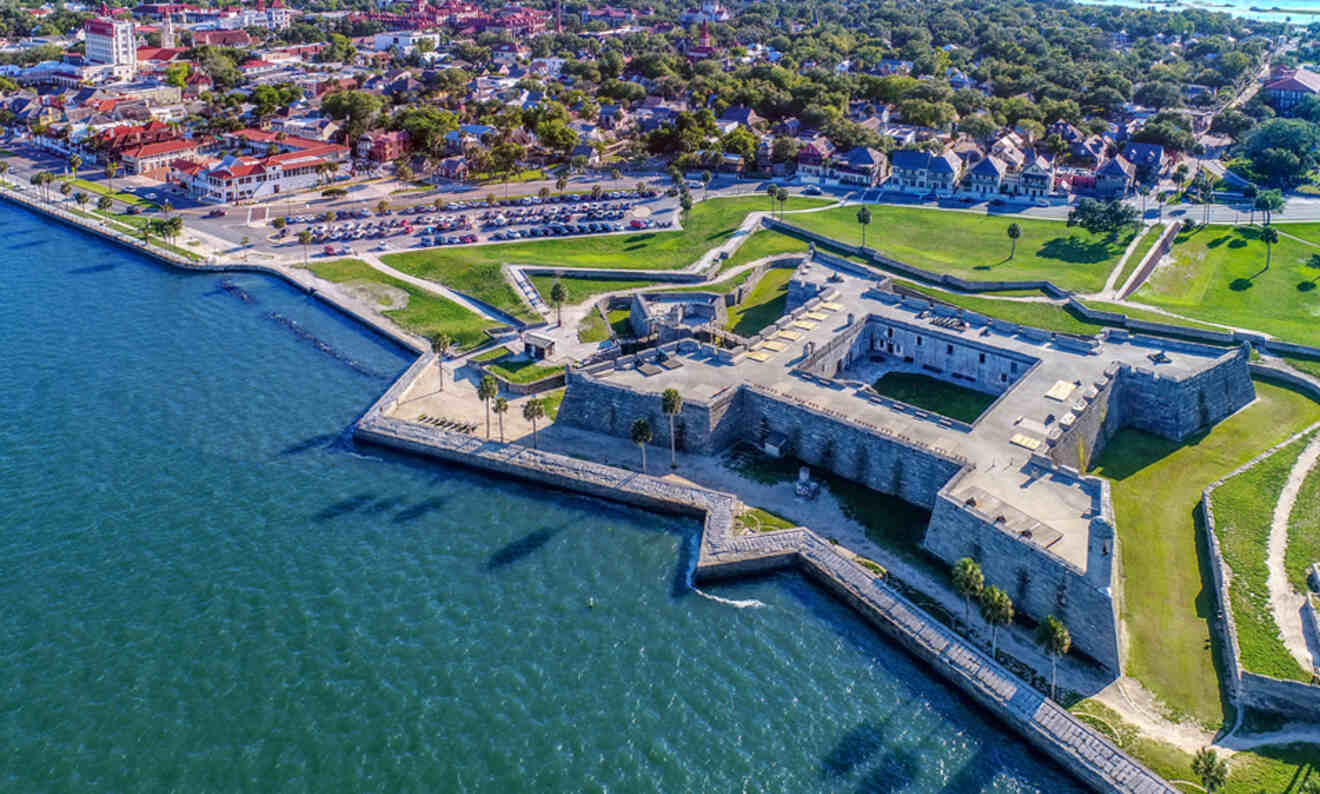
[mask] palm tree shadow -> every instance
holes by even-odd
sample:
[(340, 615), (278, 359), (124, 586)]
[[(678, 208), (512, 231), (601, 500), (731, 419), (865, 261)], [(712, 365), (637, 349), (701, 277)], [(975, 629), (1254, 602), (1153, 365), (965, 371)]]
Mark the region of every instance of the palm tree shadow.
[(566, 525), (555, 528), (539, 528), (505, 545), (490, 555), (484, 567), (486, 571), (493, 572), (512, 565), (529, 556), (549, 543), (557, 535), (566, 530)]
[(1254, 286), (1253, 280), (1259, 273), (1247, 278), (1240, 277), (1232, 280), (1229, 285), (1230, 290), (1238, 292), (1246, 291)]
[(826, 779), (832, 779), (849, 776), (884, 747), (885, 729), (889, 720), (878, 725), (868, 722), (861, 723), (844, 734), (826, 756), (820, 762), (820, 776)]

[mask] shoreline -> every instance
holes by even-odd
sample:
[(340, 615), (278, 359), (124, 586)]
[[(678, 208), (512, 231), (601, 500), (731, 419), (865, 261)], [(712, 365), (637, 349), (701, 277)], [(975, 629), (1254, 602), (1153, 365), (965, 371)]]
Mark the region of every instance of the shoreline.
[(192, 272), (252, 272), (274, 277), (323, 302), (419, 356), (354, 425), (354, 436), (367, 442), (599, 498), (631, 504), (659, 512), (676, 513), (703, 518), (695, 579), (737, 577), (789, 566), (801, 571), (930, 668), (1086, 785), (1105, 792), (1177, 792), (1175, 788), (1112, 743), (1108, 738), (1038, 691), (839, 552), (809, 529), (803, 528), (740, 538), (731, 533), (737, 497), (694, 486), (686, 486), (608, 466), (450, 433), (383, 416), (406, 387), (436, 359), (424, 342), (338, 294), (324, 291), (311, 280), (279, 266), (245, 263), (193, 262), (149, 246), (6, 188), (0, 188), (0, 196), (18, 205), (138, 251), (168, 265)]
[(1289, 8), (1272, 5), (1278, 0), (1259, 0), (1253, 3), (1238, 4), (1224, 0), (1208, 0), (1204, 2), (1195, 2), (1191, 0), (1077, 0), (1080, 5), (1105, 6), (1115, 6), (1133, 9), (1172, 13), (1188, 10), (1227, 14), (1236, 18), (1269, 23), (1284, 23), (1287, 17), (1295, 17), (1290, 24), (1299, 25), (1309, 24), (1320, 12), (1312, 8)]

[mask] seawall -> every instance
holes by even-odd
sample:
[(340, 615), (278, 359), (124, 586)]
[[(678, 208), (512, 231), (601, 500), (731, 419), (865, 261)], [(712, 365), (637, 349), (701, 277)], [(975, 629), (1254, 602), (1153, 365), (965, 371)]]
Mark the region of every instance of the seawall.
[(990, 711), (1091, 788), (1103, 792), (1176, 792), (1174, 788), (1103, 737), (889, 587), (811, 531), (803, 528), (738, 536), (733, 534), (733, 520), (741, 506), (733, 495), (512, 444), (502, 444), (395, 419), (388, 415), (411, 382), (436, 361), (434, 355), (421, 356), (359, 420), (354, 433), (359, 440), (543, 485), (570, 490), (652, 510), (700, 518), (703, 523), (695, 575), (704, 580), (794, 566), (859, 612), (865, 619), (983, 707)]

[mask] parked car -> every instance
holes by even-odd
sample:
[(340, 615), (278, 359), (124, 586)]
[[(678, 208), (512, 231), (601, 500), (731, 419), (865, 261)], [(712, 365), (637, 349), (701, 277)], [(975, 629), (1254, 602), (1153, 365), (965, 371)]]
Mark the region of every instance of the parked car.
[(804, 195), (812, 196), (819, 195), (823, 192), (820, 187), (815, 185), (812, 185), (807, 187), (802, 191)]
[(216, 208), (207, 213), (206, 217), (210, 218), (223, 217), (227, 214), (225, 210), (220, 208)]

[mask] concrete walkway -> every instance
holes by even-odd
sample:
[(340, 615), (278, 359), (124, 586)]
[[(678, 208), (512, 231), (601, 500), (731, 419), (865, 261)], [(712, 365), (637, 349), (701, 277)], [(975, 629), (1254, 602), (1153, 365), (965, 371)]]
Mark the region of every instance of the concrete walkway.
[(1295, 593), (1289, 583), (1285, 563), (1285, 556), (1290, 516), (1304, 480), (1320, 459), (1320, 434), (1311, 441), (1298, 458), (1283, 488), (1273, 514), (1268, 544), (1268, 576), (1267, 580), (1270, 602), (1283, 642), (1304, 670), (1315, 669), (1316, 661), (1308, 644), (1301, 611), (1305, 606), (1305, 596)]
[(519, 320), (481, 302), (474, 300), (439, 283), (413, 276), (393, 268), (382, 261), (373, 253), (359, 252), (352, 255), (365, 262), (374, 269), (393, 278), (403, 281), (435, 295), (445, 298), (486, 319), (505, 324), (520, 325)]

